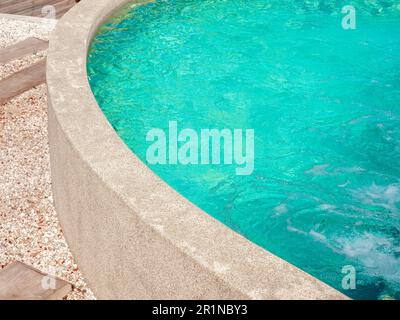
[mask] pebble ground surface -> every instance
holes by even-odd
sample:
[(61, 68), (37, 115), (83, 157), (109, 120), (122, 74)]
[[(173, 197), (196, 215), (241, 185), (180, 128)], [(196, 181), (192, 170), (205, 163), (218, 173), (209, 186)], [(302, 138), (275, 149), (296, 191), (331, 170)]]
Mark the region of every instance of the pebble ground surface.
[[(68, 295), (66, 299), (96, 299), (87, 285), (74, 260), (66, 242), (54, 208), (51, 187), (47, 125), (46, 85), (44, 84), (30, 90), (0, 106), (0, 270), (16, 259), (45, 273), (56, 276), (73, 284), (74, 290)], [(54, 23), (44, 22), (36, 22), (0, 17), (0, 48), (4, 48), (29, 37), (47, 39), (54, 27)], [(46, 56), (46, 52), (39, 52), (32, 55), (0, 66), (0, 80), (38, 61)]]

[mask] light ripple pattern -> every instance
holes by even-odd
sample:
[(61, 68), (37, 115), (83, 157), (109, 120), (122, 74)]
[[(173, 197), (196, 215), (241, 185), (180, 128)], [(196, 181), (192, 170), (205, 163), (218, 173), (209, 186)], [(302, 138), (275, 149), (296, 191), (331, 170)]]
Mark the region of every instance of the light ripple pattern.
[[(127, 6), (112, 17), (99, 29), (88, 56), (89, 81), (98, 103), (111, 124), (130, 149), (146, 163), (146, 133), (153, 128), (168, 129), (168, 121), (177, 121), (180, 129), (225, 128), (255, 129), (255, 170), (251, 176), (237, 176), (233, 166), (217, 165), (149, 165), (152, 170), (180, 193), (209, 214), (258, 245), (279, 256), (355, 299), (400, 299), (400, 19), (400, 1), (258, 0), (160, 0), (143, 6)], [(344, 30), (341, 25), (343, 5), (353, 5), (356, 10), (357, 24), (355, 30)], [(342, 289), (342, 268), (347, 265), (355, 266), (358, 283), (355, 290)]]

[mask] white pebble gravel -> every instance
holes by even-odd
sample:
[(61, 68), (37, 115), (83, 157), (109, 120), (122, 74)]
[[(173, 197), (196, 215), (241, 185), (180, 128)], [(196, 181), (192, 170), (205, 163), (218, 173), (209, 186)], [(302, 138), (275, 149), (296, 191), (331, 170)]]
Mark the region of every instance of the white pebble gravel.
[[(0, 106), (0, 270), (16, 259), (42, 271), (59, 277), (72, 283), (75, 287), (74, 291), (69, 295), (67, 299), (94, 299), (93, 293), (88, 289), (82, 276), (69, 250), (55, 212), (52, 199), (47, 130), (46, 84), (44, 84), (29, 91)], [(49, 34), (54, 27), (52, 23), (37, 23), (0, 17), (0, 49), (29, 37), (48, 38)], [(41, 52), (31, 56), (0, 66), (0, 79), (5, 77), (45, 57), (46, 52)]]

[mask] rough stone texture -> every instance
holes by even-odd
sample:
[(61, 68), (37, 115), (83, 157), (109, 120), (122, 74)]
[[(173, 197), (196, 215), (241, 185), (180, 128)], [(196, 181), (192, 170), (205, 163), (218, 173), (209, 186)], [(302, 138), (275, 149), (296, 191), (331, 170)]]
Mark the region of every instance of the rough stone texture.
[[(59, 277), (72, 283), (76, 288), (67, 298), (72, 299), (89, 299), (94, 298), (93, 293), (87, 288), (83, 278), (70, 252), (66, 243), (54, 209), (51, 188), (48, 147), (47, 120), (46, 85), (41, 85), (0, 106), (0, 270), (14, 260), (18, 260), (36, 268), (43, 272)], [(52, 25), (46, 24), (48, 29), (31, 22), (1, 18), (0, 23), (0, 47), (4, 47), (32, 36), (47, 39)], [(38, 53), (0, 66), (0, 79), (34, 63), (46, 56), (45, 52)]]
[(47, 78), (49, 95), (49, 130), (52, 179), (56, 208), (68, 242), (80, 268), (98, 298), (117, 298), (201, 299), (205, 298), (234, 299), (345, 299), (344, 295), (295, 267), (250, 242), (209, 216), (177, 193), (161, 180), (130, 151), (117, 135), (100, 110), (92, 94), (87, 80), (86, 67), (86, 56), (89, 43), (97, 27), (111, 11), (129, 0), (85, 0), (73, 8), (61, 21), (51, 39), (48, 58)]

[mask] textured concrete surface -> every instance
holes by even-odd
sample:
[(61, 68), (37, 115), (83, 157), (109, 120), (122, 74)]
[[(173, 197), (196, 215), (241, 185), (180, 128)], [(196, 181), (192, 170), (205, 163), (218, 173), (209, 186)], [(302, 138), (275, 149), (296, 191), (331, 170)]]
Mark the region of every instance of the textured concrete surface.
[(124, 0), (84, 0), (70, 11), (61, 21), (51, 39), (48, 58), (47, 75), (49, 102), (49, 133), (52, 179), (56, 208), (67, 240), (78, 264), (94, 292), (98, 298), (183, 299), (346, 299), (344, 295), (295, 267), (250, 242), (214, 219), (181, 196), (161, 180), (132, 153), (117, 135), (102, 113), (92, 94), (87, 80), (86, 67), (86, 55), (90, 41), (99, 24), (115, 9), (130, 1)]

